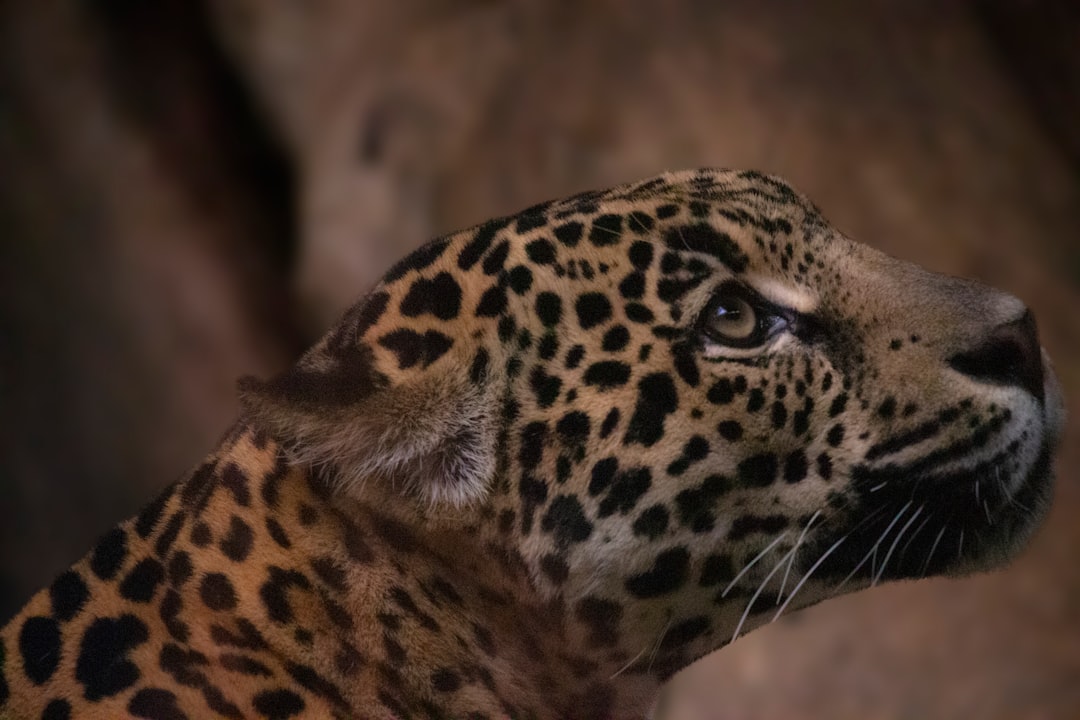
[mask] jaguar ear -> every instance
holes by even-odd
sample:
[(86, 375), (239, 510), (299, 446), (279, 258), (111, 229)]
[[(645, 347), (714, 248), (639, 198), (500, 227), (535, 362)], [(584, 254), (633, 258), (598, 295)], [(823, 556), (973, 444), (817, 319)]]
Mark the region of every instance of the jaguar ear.
[(487, 351), (437, 332), (411, 333), (415, 345), (403, 356), (401, 348), (386, 339), (400, 336), (401, 330), (370, 340), (364, 336), (371, 325), (371, 303), (386, 304), (386, 293), (376, 293), (351, 311), (342, 322), (291, 369), (268, 383), (245, 377), (239, 382), (241, 403), (247, 417), (282, 442), (296, 461), (314, 466), (344, 492), (360, 494), (367, 482), (386, 482), (410, 492), (430, 504), (464, 505), (485, 496), (495, 469), (495, 399), (487, 369)]

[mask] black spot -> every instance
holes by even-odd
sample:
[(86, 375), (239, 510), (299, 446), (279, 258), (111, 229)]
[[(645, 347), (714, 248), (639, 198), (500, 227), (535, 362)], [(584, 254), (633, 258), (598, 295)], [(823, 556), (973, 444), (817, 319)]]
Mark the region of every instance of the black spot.
[(589, 239), (595, 246), (606, 246), (618, 243), (621, 237), (622, 231), (623, 216), (616, 214), (605, 214), (597, 217), (593, 220), (589, 235)]
[(212, 535), (209, 527), (204, 521), (198, 521), (192, 528), (190, 536), (192, 543), (197, 547), (205, 547), (212, 542)]
[(586, 541), (591, 535), (593, 527), (591, 523), (587, 520), (580, 503), (573, 495), (559, 495), (552, 502), (542, 520), (541, 525), (542, 530), (554, 534), (557, 545), (562, 549), (573, 543)]
[(661, 652), (674, 650), (683, 646), (704, 635), (710, 629), (710, 620), (704, 616), (696, 616), (671, 626), (664, 635), (659, 647)]
[(764, 392), (759, 388), (753, 388), (749, 394), (746, 408), (747, 412), (756, 412), (764, 406), (765, 402)]
[(545, 333), (540, 342), (537, 349), (539, 357), (544, 360), (552, 360), (556, 355), (559, 348), (559, 342), (556, 334), (550, 331)]
[(743, 428), (737, 421), (729, 420), (720, 422), (717, 427), (719, 434), (726, 440), (734, 442), (740, 440), (743, 435)]
[(152, 502), (145, 507), (139, 514), (134, 527), (139, 537), (144, 539), (148, 537), (159, 522), (165, 506), (167, 502), (171, 497), (175, 489), (175, 483), (161, 494)]
[(250, 503), (250, 493), (247, 475), (234, 463), (228, 463), (222, 473), (221, 481), (221, 485), (232, 493), (234, 499), (240, 506), (247, 507)]
[(392, 282), (402, 277), (411, 270), (423, 270), (436, 261), (446, 249), (449, 243), (446, 238), (428, 243), (414, 251), (393, 266), (383, 278), (386, 283)]
[(706, 396), (708, 401), (713, 404), (720, 405), (728, 404), (733, 400), (735, 393), (732, 383), (728, 378), (722, 378), (712, 385), (708, 391)]
[(782, 515), (772, 515), (763, 517), (748, 515), (737, 518), (733, 523), (726, 538), (731, 541), (738, 541), (753, 533), (761, 533), (774, 535), (789, 525), (789, 517)]
[(67, 621), (72, 619), (81, 611), (89, 597), (89, 591), (87, 586), (80, 575), (74, 570), (68, 570), (58, 576), (50, 586), (49, 591), (52, 616), (61, 621)]
[(554, 228), (554, 235), (560, 242), (569, 247), (575, 247), (579, 242), (583, 233), (583, 225), (579, 222), (574, 221), (560, 225)]
[[(654, 219), (646, 213), (639, 211), (632, 211), (628, 217), (628, 226), (637, 234), (642, 235), (652, 230), (655, 225)], [(651, 245), (648, 245), (650, 253), (649, 257), (651, 260)]]
[(752, 456), (739, 463), (737, 472), (739, 481), (743, 485), (753, 487), (766, 487), (775, 481), (778, 470), (778, 462), (776, 456), (772, 454), (766, 453)]
[(631, 368), (629, 364), (617, 361), (601, 361), (590, 365), (584, 374), (583, 379), (586, 385), (595, 386), (602, 391), (621, 386), (626, 384), (630, 378)]
[(167, 690), (156, 688), (145, 688), (138, 691), (132, 698), (128, 705), (127, 710), (133, 717), (144, 718), (151, 720), (186, 720), (187, 716), (177, 705), (177, 698), (175, 694)]
[(643, 241), (637, 241), (632, 244), (629, 249), (628, 256), (632, 264), (636, 270), (643, 271), (647, 270), (653, 261), (654, 255), (653, 244)]
[(626, 317), (630, 320), (637, 323), (651, 323), (654, 319), (654, 315), (648, 307), (640, 303), (632, 302), (626, 304), (625, 309)]
[(623, 350), (628, 344), (630, 337), (629, 332), (625, 326), (621, 325), (616, 325), (607, 331), (604, 336), (602, 342), (602, 350), (609, 352), (613, 352)]
[(532, 262), (539, 264), (550, 264), (556, 261), (556, 253), (554, 245), (546, 239), (541, 238), (533, 241), (526, 245), (526, 254)]
[(183, 607), (183, 603), (181, 597), (177, 591), (171, 588), (166, 591), (159, 607), (159, 615), (170, 636), (180, 642), (187, 642), (190, 636), (190, 630), (187, 624), (178, 618)]
[(119, 587), (119, 591), (122, 597), (133, 602), (146, 603), (152, 600), (160, 583), (164, 580), (165, 572), (164, 567), (156, 559), (146, 558), (137, 563), (122, 581)]
[(564, 442), (571, 445), (584, 443), (588, 438), (590, 427), (590, 421), (588, 415), (580, 411), (572, 411), (563, 416), (558, 422), (556, 426), (556, 430), (562, 438)]
[(798, 436), (805, 434), (809, 428), (809, 418), (813, 408), (813, 402), (810, 397), (806, 397), (803, 408), (793, 414), (793, 419), (792, 430)]
[(540, 320), (545, 326), (550, 327), (557, 325), (560, 322), (562, 313), (561, 299), (557, 294), (546, 291), (538, 294), (535, 303), (535, 310)]
[(67, 700), (61, 699), (55, 699), (50, 701), (43, 711), (41, 716), (41, 720), (70, 720), (72, 711), (71, 705)]
[(61, 635), (59, 625), (55, 619), (48, 617), (34, 616), (26, 619), (19, 633), (19, 649), (23, 663), (23, 670), (28, 679), (35, 685), (42, 685), (51, 678), (58, 666), (61, 656)]
[(231, 560), (235, 562), (242, 562), (249, 556), (253, 543), (253, 533), (249, 525), (236, 516), (232, 516), (227, 533), (219, 545), (223, 553)]
[(694, 352), (685, 347), (680, 347), (675, 349), (674, 356), (674, 363), (677, 373), (684, 382), (691, 387), (696, 387), (700, 381), (700, 375)]
[(847, 394), (841, 393), (834, 398), (830, 406), (828, 413), (830, 418), (838, 416), (845, 410), (848, 398)]
[(607, 495), (600, 503), (597, 514), (601, 518), (607, 517), (617, 512), (624, 515), (632, 510), (638, 501), (651, 485), (651, 473), (648, 468), (641, 467), (618, 473)]
[(239, 634), (234, 633), (216, 624), (211, 624), (210, 629), (211, 639), (218, 645), (234, 647), (242, 649), (258, 651), (267, 649), (268, 644), (253, 624), (244, 618), (238, 618), (236, 624)]
[(302, 698), (291, 690), (281, 689), (269, 691), (261, 691), (253, 697), (253, 706), (260, 715), (271, 720), (282, 720), (299, 715), (305, 709), (305, 704)]
[(462, 294), (461, 288), (452, 275), (446, 272), (441, 272), (431, 279), (421, 277), (414, 281), (400, 306), (401, 313), (408, 317), (416, 317), (428, 313), (442, 320), (453, 320), (459, 313)]
[(642, 272), (632, 272), (625, 277), (619, 284), (618, 288), (621, 296), (625, 299), (630, 300), (638, 300), (644, 295), (645, 289), (645, 278)]
[(538, 366), (533, 371), (530, 377), (530, 385), (536, 398), (537, 403), (541, 408), (550, 407), (558, 397), (562, 383), (561, 379), (557, 376), (547, 374), (542, 368)]
[(588, 488), (588, 492), (592, 497), (600, 494), (608, 488), (612, 481), (618, 468), (618, 461), (613, 457), (608, 457), (597, 462), (594, 466), (591, 472), (591, 478)]
[(528, 475), (523, 475), (519, 482), (518, 492), (522, 502), (522, 513), (521, 522), (523, 535), (531, 532), (535, 511), (538, 506), (546, 502), (548, 487), (545, 481)]
[(536, 467), (541, 459), (546, 441), (548, 428), (544, 422), (534, 422), (525, 426), (521, 432), (521, 443), (519, 451), (519, 461), (525, 470), (530, 470)]
[(830, 456), (826, 453), (822, 452), (817, 459), (817, 470), (820, 477), (825, 480), (831, 479), (832, 475), (832, 462)]
[(285, 570), (272, 565), (269, 569), (269, 579), (260, 587), (260, 597), (267, 611), (267, 614), (271, 621), (280, 624), (291, 622), (293, 618), (293, 611), (288, 601), (287, 592), (290, 588), (294, 587), (307, 591), (311, 591), (311, 584), (307, 577), (294, 570)]
[(487, 289), (482, 295), (475, 311), (476, 317), (495, 317), (504, 312), (507, 306), (507, 302), (506, 287), (500, 282)]
[(542, 557), (540, 563), (541, 571), (555, 584), (561, 584), (565, 582), (569, 574), (569, 567), (563, 558), (553, 554), (547, 554)]
[(159, 557), (165, 557), (178, 536), (186, 520), (186, 513), (181, 510), (172, 514), (157, 539), (154, 546), (155, 552)]
[(665, 241), (668, 247), (676, 251), (687, 251), (705, 253), (717, 258), (733, 271), (737, 273), (745, 271), (748, 263), (748, 258), (730, 237), (705, 223), (674, 227), (665, 234)]
[(265, 523), (268, 533), (275, 543), (285, 549), (291, 549), (291, 543), (284, 529), (278, 521), (272, 517), (267, 517)]
[(83, 635), (75, 670), (76, 679), (83, 685), (83, 695), (86, 700), (93, 702), (116, 695), (135, 684), (140, 676), (139, 668), (127, 656), (130, 651), (149, 640), (149, 631), (145, 624), (133, 615), (126, 614), (116, 618), (98, 618), (87, 629)]
[(546, 225), (548, 221), (544, 211), (551, 203), (547, 202), (526, 210), (518, 215), (515, 229), (515, 233), (522, 234)]
[(902, 346), (902, 340), (898, 339), (893, 339), (889, 345), (889, 349), (894, 351), (899, 350)]
[(707, 557), (703, 565), (699, 583), (700, 587), (706, 587), (729, 582), (735, 577), (735, 573), (732, 559), (730, 555), (723, 554), (719, 555), (714, 554)]
[(638, 397), (634, 413), (630, 420), (624, 440), (625, 444), (639, 443), (649, 448), (663, 437), (665, 417), (677, 410), (678, 400), (673, 381), (669, 375), (662, 373), (653, 373), (642, 378), (638, 385)]
[(788, 414), (785, 405), (779, 401), (773, 402), (771, 416), (773, 428), (778, 430), (783, 428), (786, 423)]
[(619, 624), (623, 614), (623, 608), (618, 603), (593, 596), (587, 596), (578, 602), (575, 613), (578, 618), (587, 625), (589, 629), (588, 644), (592, 647), (608, 647), (615, 646), (618, 642), (618, 632)]
[(601, 426), (599, 433), (599, 437), (603, 439), (607, 438), (614, 430), (618, 423), (620, 416), (619, 408), (612, 408), (608, 413)]
[(345, 709), (349, 706), (341, 692), (335, 685), (324, 678), (311, 667), (287, 661), (285, 668), (288, 673), (299, 685), (321, 697), (325, 698), (340, 708)]
[(497, 233), (509, 225), (510, 219), (506, 218), (499, 218), (487, 222), (479, 227), (473, 238), (462, 250), (458, 258), (458, 267), (463, 270), (469, 270), (476, 264), (491, 245)]
[(431, 680), (433, 688), (439, 692), (453, 692), (460, 688), (461, 684), (461, 680), (457, 674), (448, 668), (441, 668), (432, 673)]
[(400, 329), (385, 335), (379, 339), (379, 344), (390, 350), (396, 355), (400, 370), (415, 366), (419, 362), (426, 368), (445, 354), (453, 346), (453, 339), (437, 331), (429, 330), (422, 335), (410, 329)]
[(685, 583), (688, 573), (690, 556), (685, 547), (675, 547), (660, 553), (655, 559), (651, 569), (643, 573), (628, 578), (625, 584), (628, 591), (637, 598), (652, 598), (675, 591)]
[(237, 595), (231, 582), (225, 574), (213, 572), (204, 576), (199, 587), (200, 597), (205, 605), (212, 610), (221, 611), (234, 609), (237, 604)]
[(117, 574), (127, 555), (127, 540), (125, 532), (119, 528), (114, 528), (101, 538), (92, 552), (90, 563), (91, 569), (97, 577), (103, 580), (110, 580)]
[(838, 423), (830, 428), (826, 439), (830, 446), (837, 447), (842, 443), (845, 433), (843, 425)]
[(520, 296), (529, 290), (532, 284), (533, 278), (532, 272), (526, 267), (522, 265), (518, 265), (511, 269), (508, 274), (507, 278), (510, 288)]
[(669, 513), (665, 506), (658, 504), (646, 509), (638, 516), (633, 524), (632, 528), (635, 535), (647, 537), (653, 540), (663, 535), (667, 529), (669, 520)]
[(503, 268), (510, 249), (509, 242), (505, 240), (497, 245), (487, 256), (484, 260), (482, 266), (483, 272), (489, 276), (499, 273)]
[(715, 516), (713, 512), (715, 501), (730, 490), (730, 482), (726, 477), (719, 475), (712, 475), (705, 478), (699, 486), (682, 490), (676, 495), (675, 500), (680, 523), (696, 533), (701, 533), (711, 531), (715, 523)]
[(605, 322), (611, 318), (612, 312), (612, 306), (606, 295), (598, 292), (587, 292), (579, 296), (574, 304), (580, 326), (584, 329), (589, 329)]
[(783, 473), (785, 482), (790, 484), (799, 482), (807, 476), (808, 468), (808, 462), (803, 450), (799, 449), (791, 453), (786, 459)]
[(895, 398), (889, 395), (880, 405), (877, 411), (878, 415), (884, 419), (889, 419), (894, 416), (897, 408), (897, 404)]
[(390, 297), (386, 291), (379, 291), (368, 296), (357, 313), (357, 322), (353, 337), (357, 339), (363, 336), (378, 320), (384, 313), (388, 305)]

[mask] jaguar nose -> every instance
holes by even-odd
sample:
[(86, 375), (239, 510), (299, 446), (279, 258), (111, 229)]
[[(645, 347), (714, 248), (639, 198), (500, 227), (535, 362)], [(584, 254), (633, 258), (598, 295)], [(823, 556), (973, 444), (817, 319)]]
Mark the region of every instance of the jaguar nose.
[(1042, 403), (1044, 399), (1044, 379), (1042, 358), (1035, 319), (1029, 309), (1018, 319), (998, 326), (972, 350), (954, 355), (947, 361), (952, 368), (974, 379), (985, 382), (1020, 387), (1026, 390)]

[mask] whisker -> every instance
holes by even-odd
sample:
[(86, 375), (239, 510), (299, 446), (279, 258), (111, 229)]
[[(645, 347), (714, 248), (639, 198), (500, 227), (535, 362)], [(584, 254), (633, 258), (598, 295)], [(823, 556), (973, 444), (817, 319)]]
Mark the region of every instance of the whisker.
[(759, 561), (774, 547), (784, 539), (785, 539), (788, 533), (784, 532), (775, 539), (761, 551), (746, 565), (740, 571), (730, 582), (722, 592), (720, 597), (726, 597), (730, 591), (744, 574)]
[(797, 548), (793, 547), (786, 555), (782, 557), (762, 582), (747, 604), (730, 642), (734, 642), (738, 637), (742, 627), (746, 620), (751, 609), (765, 587), (771, 579), (789, 557), (794, 554)]
[[(776, 603), (780, 604), (795, 557), (795, 553), (792, 553), (779, 590)], [(800, 535), (795, 545), (796, 552), (801, 545), (808, 531), (817, 518), (821, 515), (818, 509), (810, 519)]]
[(786, 608), (791, 602), (797, 593), (804, 585), (810, 577), (817, 569), (850, 535), (849, 533), (838, 540), (820, 556), (818, 560), (814, 563), (795, 586), (792, 591), (773, 617), (773, 621), (779, 618)]
[(901, 550), (900, 555), (898, 558), (898, 563), (902, 563), (905, 556), (912, 543), (922, 530), (930, 521), (934, 517), (933, 513), (929, 513), (923, 520), (909, 538)]
[(925, 577), (933, 556), (947, 528), (947, 521), (942, 527), (933, 544), (921, 571), (921, 577)]
[(962, 555), (964, 539), (964, 529), (961, 529), (960, 531), (957, 555), (958, 560), (962, 559)]
[[(889, 524), (879, 538), (874, 544), (871, 549), (844, 580), (839, 584), (834, 592), (834, 595), (838, 594), (841, 590), (871, 557), (872, 555), (876, 557), (876, 553), (880, 544), (906, 511), (913, 503), (913, 501), (908, 501), (897, 514), (893, 521)], [(872, 566), (872, 572), (876, 572), (876, 567)]]
[(627, 670), (644, 655), (649, 648), (647, 644), (641, 651), (623, 666), (610, 676), (608, 680), (612, 680)]
[(657, 640), (650, 655), (648, 664), (646, 670), (646, 672), (650, 671), (656, 655), (660, 648), (663, 640), (666, 635), (666, 633), (670, 627), (673, 619), (673, 614), (668, 619)]
[(898, 533), (884, 559), (880, 568), (871, 583), (871, 587), (876, 586), (885, 571), (889, 560), (903, 535), (919, 516), (926, 505), (923, 505), (915, 511), (911, 517)]

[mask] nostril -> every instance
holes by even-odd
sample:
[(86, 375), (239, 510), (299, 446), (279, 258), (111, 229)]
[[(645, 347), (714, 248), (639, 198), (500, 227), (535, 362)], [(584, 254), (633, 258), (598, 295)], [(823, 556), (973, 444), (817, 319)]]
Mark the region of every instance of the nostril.
[(977, 380), (1020, 387), (1025, 389), (1041, 402), (1044, 395), (1042, 360), (1036, 324), (1032, 312), (1026, 311), (1022, 317), (1015, 321), (999, 326), (973, 350), (958, 354), (949, 359), (949, 365), (954, 369)]

